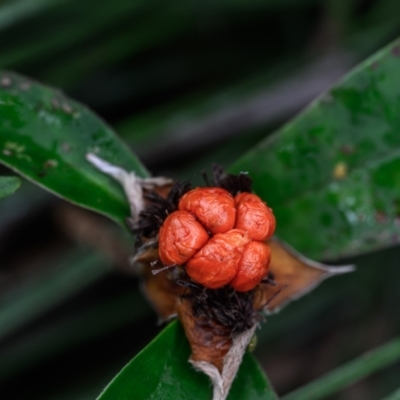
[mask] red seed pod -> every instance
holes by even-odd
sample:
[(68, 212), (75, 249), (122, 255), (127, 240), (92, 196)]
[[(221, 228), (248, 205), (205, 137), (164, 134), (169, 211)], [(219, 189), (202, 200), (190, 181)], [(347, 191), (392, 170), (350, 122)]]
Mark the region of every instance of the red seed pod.
[(186, 265), (186, 271), (190, 278), (208, 288), (215, 289), (223, 286), (229, 283), (236, 274), (242, 255), (245, 246), (250, 240), (245, 231), (234, 229), (226, 233), (218, 234), (211, 238), (205, 246), (190, 259)]
[(271, 253), (270, 248), (267, 244), (260, 242), (252, 241), (245, 246), (242, 257), (240, 261), (238, 270), (236, 275), (230, 283), (230, 284), (236, 291), (243, 292), (249, 291), (256, 287), (267, 274), (269, 269), (269, 265), (271, 258)]
[(264, 241), (270, 238), (274, 234), (276, 223), (275, 218), (271, 208), (270, 208), (257, 196), (251, 193), (244, 193), (246, 192), (238, 194), (235, 198), (237, 213), (235, 228), (244, 230), (248, 233), (251, 239), (259, 241)]
[(159, 256), (164, 265), (174, 265), (172, 264), (182, 265), (186, 263), (192, 256), (206, 244), (209, 239), (207, 232), (191, 213), (184, 211), (175, 211), (168, 216), (165, 221), (159, 232)]
[(209, 231), (213, 234), (224, 233), (230, 230), (234, 227), (236, 216), (236, 211), (234, 199), (227, 191), (221, 188), (197, 188), (190, 191), (183, 196), (179, 203), (179, 209), (192, 212), (205, 227)]

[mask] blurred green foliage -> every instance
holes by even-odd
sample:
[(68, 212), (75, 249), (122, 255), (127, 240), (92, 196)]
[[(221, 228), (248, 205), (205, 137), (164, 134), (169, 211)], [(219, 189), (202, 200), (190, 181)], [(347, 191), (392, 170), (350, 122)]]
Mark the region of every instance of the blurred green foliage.
[[(113, 125), (152, 172), (200, 182), (200, 171), (214, 161), (227, 166), (297, 112), (359, 61), (399, 35), (398, 2), (394, 0), (326, 1), (307, 0), (193, 1), (162, 2), (157, 0), (129, 2), (118, 0), (113, 2), (81, 0), (2, 0), (0, 4), (0, 69), (11, 69), (64, 90), (70, 96), (89, 106)], [(0, 202), (0, 247), (2, 262), (0, 269), (0, 316), (3, 334), (0, 344), (0, 390), (3, 398), (93, 399), (127, 361), (141, 349), (157, 331), (155, 317), (137, 290), (137, 279), (100, 246), (96, 246), (96, 236), (107, 235), (113, 228), (98, 230), (96, 225), (86, 234), (79, 229), (90, 223), (83, 215), (73, 231), (65, 225), (65, 204), (24, 182), (20, 190)], [(358, 270), (354, 274), (327, 282), (312, 294), (287, 308), (283, 314), (269, 318), (259, 334), (258, 356), (278, 393), (284, 394), (397, 335), (400, 328), (400, 318), (395, 306), (399, 301), (397, 283), (400, 279), (398, 247), (345, 261), (357, 262)], [(376, 399), (394, 392), (397, 387), (400, 365), (395, 365), (335, 395), (335, 399)], [(11, 172), (2, 168), (3, 176)]]

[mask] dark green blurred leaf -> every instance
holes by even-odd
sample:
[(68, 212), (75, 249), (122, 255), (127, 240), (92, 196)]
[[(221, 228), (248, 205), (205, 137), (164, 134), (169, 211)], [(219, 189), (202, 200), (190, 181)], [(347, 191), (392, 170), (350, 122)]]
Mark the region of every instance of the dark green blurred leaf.
[(0, 29), (7, 27), (27, 18), (34, 16), (41, 12), (49, 9), (60, 4), (68, 2), (69, 0), (15, 0), (13, 1), (9, 1), (1, 5), (0, 10)]
[(95, 170), (85, 159), (86, 153), (93, 152), (108, 161), (144, 176), (148, 173), (126, 146), (117, 138), (112, 130), (99, 118), (85, 107), (71, 100), (58, 91), (9, 72), (2, 72), (0, 76), (0, 161), (34, 182), (71, 202), (101, 213), (122, 224), (125, 217), (129, 215), (128, 203), (122, 190), (119, 185), (103, 174)]
[(20, 183), (21, 183), (19, 179), (15, 177), (0, 177), (0, 198), (8, 196), (12, 194), (20, 187)]
[[(194, 370), (192, 366), (187, 361), (190, 355), (190, 349), (180, 324), (176, 321), (171, 324), (141, 352), (119, 373), (98, 398), (98, 400), (128, 400), (133, 398), (159, 400), (175, 400), (196, 398), (197, 399), (211, 399), (211, 385), (206, 376)], [(234, 382), (228, 399), (232, 400), (236, 399), (269, 400), (277, 399), (275, 395), (257, 363), (251, 354), (246, 353), (237, 377)]]
[(75, 251), (63, 260), (60, 264), (55, 266), (45, 273), (39, 276), (17, 289), (4, 296), (0, 300), (0, 340), (17, 329), (60, 304), (60, 303), (94, 282), (109, 272), (111, 268), (109, 263), (102, 257), (96, 254), (92, 254), (88, 255), (81, 251)]
[[(61, 56), (44, 75), (46, 80), (57, 82), (65, 87), (77, 82), (80, 78), (88, 75), (93, 69), (114, 64), (123, 60), (138, 52), (155, 45), (166, 41), (178, 33), (182, 33), (182, 30), (190, 24), (192, 18), (182, 18), (174, 6), (164, 12), (153, 12), (151, 16), (135, 23), (122, 30), (116, 29), (111, 30), (106, 38), (91, 48), (89, 53), (84, 47), (76, 54), (63, 57)], [(172, 19), (175, 23), (170, 23)]]
[(400, 388), (388, 396), (381, 400), (400, 400)]
[(352, 21), (352, 25), (347, 40), (347, 44), (351, 49), (364, 57), (368, 56), (371, 52), (376, 50), (395, 38), (399, 32), (399, 20), (397, 17), (398, 4), (397, 0), (379, 0), (371, 3), (371, 6), (367, 9), (366, 13), (362, 13), (358, 18)]
[(400, 100), (400, 41), (399, 39), (360, 65), (342, 81), (311, 105), (305, 112), (239, 160), (233, 167), (232, 171), (247, 171), (254, 180), (254, 190), (263, 197), (274, 210), (278, 223), (277, 234), (299, 250), (314, 258), (333, 258), (367, 251), (398, 243), (400, 238), (400, 115), (398, 111)]
[[(77, 3), (72, 1), (64, 7), (59, 7), (51, 16), (47, 16), (49, 23), (44, 23), (39, 19), (33, 19), (34, 34), (28, 37), (24, 36), (13, 40), (8, 39), (7, 44), (2, 51), (2, 56), (0, 62), (0, 67), (5, 68), (10, 68), (34, 62), (41, 62), (45, 65), (43, 58), (47, 60), (56, 53), (64, 52), (74, 46), (81, 45), (90, 38), (103, 31), (108, 29), (142, 5), (140, 1), (133, 2), (133, 3), (120, 0), (116, 0), (113, 4), (113, 8), (109, 6), (109, 2), (103, 0), (96, 2), (96, 13), (91, 12), (93, 4), (87, 1), (80, 2), (78, 8)], [(57, 3), (53, 1), (47, 1), (49, 8), (54, 8), (52, 3)], [(65, 1), (58, 0), (59, 5), (65, 3)], [(53, 29), (56, 22), (57, 28)], [(49, 11), (46, 8), (41, 11)], [(74, 28), (71, 29), (72, 22)]]
[(395, 339), (379, 348), (369, 352), (359, 358), (352, 361), (303, 387), (283, 397), (283, 400), (313, 400), (324, 399), (328, 396), (339, 391), (352, 383), (356, 382), (376, 371), (383, 368), (387, 367), (400, 360), (400, 338)]
[[(21, 185), (17, 191), (11, 196), (2, 199), (0, 203), (0, 234), (6, 234), (9, 229), (17, 225), (33, 214), (38, 212), (49, 200), (53, 200), (52, 196), (38, 187), (25, 180), (26, 181), (21, 181)], [(9, 245), (6, 239), (0, 242), (0, 251), (6, 249)], [(4, 294), (4, 291), (0, 289), (0, 293)]]
[[(113, 298), (109, 297), (88, 307), (83, 304), (78, 311), (71, 315), (60, 315), (58, 319), (46, 323), (42, 323), (40, 327), (26, 331), (19, 340), (9, 343), (0, 353), (0, 383), (16, 373), (25, 370), (30, 366), (64, 354), (80, 345), (86, 345), (90, 341), (114, 332), (130, 323), (139, 321), (150, 313), (150, 307), (137, 289), (124, 292)], [(89, 282), (91, 275), (93, 278), (94, 266), (102, 273), (106, 269), (97, 258), (87, 257), (76, 265), (82, 271), (82, 275), (78, 274), (74, 265), (64, 264), (72, 270), (68, 276), (66, 271), (56, 271), (59, 278), (58, 282), (43, 279), (43, 283), (48, 283), (50, 287), (45, 292), (44, 288), (37, 288), (36, 293), (19, 293), (19, 295), (26, 295), (27, 301), (20, 300), (18, 309), (15, 301), (13, 319), (9, 319), (16, 329), (17, 313), (25, 309), (26, 315), (32, 313), (34, 318), (57, 305), (66, 297), (65, 292), (58, 295), (57, 291), (63, 291), (59, 284), (63, 279), (71, 281), (71, 276), (78, 278), (75, 287), (71, 287), (70, 296), (82, 289), (81, 282), (85, 285), (93, 283), (93, 279)], [(0, 321), (5, 324), (6, 309), (0, 316)], [(39, 303), (39, 291), (42, 292), (42, 304)], [(34, 303), (28, 309), (26, 305), (30, 302)], [(93, 271), (87, 270), (93, 267)], [(47, 306), (44, 305), (47, 300)]]

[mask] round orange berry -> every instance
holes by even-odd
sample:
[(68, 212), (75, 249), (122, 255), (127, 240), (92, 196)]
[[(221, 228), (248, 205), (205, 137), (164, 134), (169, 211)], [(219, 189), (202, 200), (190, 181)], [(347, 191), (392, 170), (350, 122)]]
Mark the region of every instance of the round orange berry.
[(271, 257), (270, 247), (265, 243), (254, 241), (250, 241), (244, 248), (237, 272), (237, 273), (230, 283), (230, 284), (236, 291), (243, 292), (249, 291), (256, 287), (267, 274), (269, 269), (269, 265)]
[(189, 211), (193, 213), (208, 231), (214, 234), (227, 232), (234, 227), (236, 216), (236, 211), (234, 199), (229, 192), (221, 188), (197, 188), (190, 191), (183, 196), (179, 203), (179, 209)]
[(244, 230), (248, 233), (251, 239), (259, 241), (264, 241), (270, 238), (274, 234), (276, 223), (275, 218), (271, 208), (270, 208), (257, 196), (251, 193), (243, 192), (235, 197), (235, 201), (237, 210), (237, 214), (235, 228)]
[(184, 211), (175, 211), (167, 217), (159, 232), (159, 255), (162, 262), (166, 265), (174, 265), (172, 264), (182, 265), (188, 261), (191, 257), (207, 243), (209, 237), (206, 231), (191, 213)]
[(186, 265), (186, 271), (190, 278), (208, 288), (214, 289), (219, 288), (229, 283), (236, 274), (245, 246), (250, 240), (246, 232), (237, 229), (233, 229), (225, 233), (221, 233), (217, 234), (210, 239), (207, 244), (190, 259)]

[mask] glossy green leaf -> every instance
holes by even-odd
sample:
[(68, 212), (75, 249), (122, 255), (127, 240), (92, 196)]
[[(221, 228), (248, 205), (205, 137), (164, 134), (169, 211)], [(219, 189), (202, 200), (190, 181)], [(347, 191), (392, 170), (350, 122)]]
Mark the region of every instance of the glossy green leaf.
[(14, 177), (0, 177), (0, 198), (8, 196), (14, 193), (20, 186), (20, 181), (18, 178)]
[(123, 223), (125, 217), (129, 215), (128, 203), (122, 190), (117, 183), (95, 169), (86, 161), (85, 156), (88, 152), (93, 152), (104, 159), (143, 176), (147, 174), (145, 169), (129, 150), (115, 135), (111, 128), (87, 108), (65, 96), (61, 92), (29, 80), (26, 78), (10, 72), (1, 72), (0, 77), (0, 161), (32, 181), (69, 201), (103, 214), (118, 222)]
[[(210, 399), (212, 392), (211, 385), (207, 377), (201, 373), (195, 371), (187, 361), (190, 355), (190, 349), (179, 322), (175, 321), (171, 324), (142, 351), (115, 377), (98, 398), (98, 400), (129, 400), (133, 398), (144, 400), (163, 400)], [(238, 399), (243, 400), (249, 399), (254, 400), (260, 399), (267, 400), (277, 399), (275, 395), (257, 363), (252, 355), (246, 353), (236, 379), (233, 384), (228, 400)]]
[(232, 171), (247, 171), (254, 180), (254, 188), (273, 208), (278, 221), (277, 234), (299, 250), (312, 257), (332, 258), (360, 253), (398, 243), (400, 238), (400, 115), (398, 111), (400, 103), (400, 40), (397, 40), (363, 63), (316, 101), (303, 113), (243, 157), (233, 166)]

